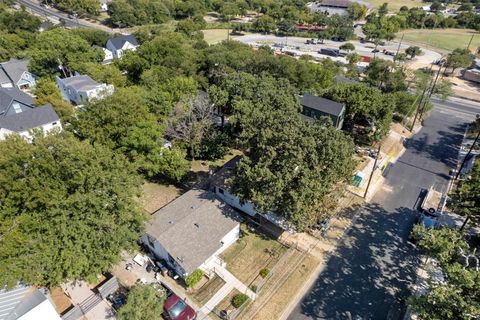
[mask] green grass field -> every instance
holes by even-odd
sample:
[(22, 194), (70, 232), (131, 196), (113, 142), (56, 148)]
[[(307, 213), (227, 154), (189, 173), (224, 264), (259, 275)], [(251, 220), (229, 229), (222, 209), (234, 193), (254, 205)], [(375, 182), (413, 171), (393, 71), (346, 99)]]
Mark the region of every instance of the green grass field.
[(229, 30), (227, 29), (209, 29), (201, 31), (204, 33), (204, 40), (209, 44), (214, 44), (222, 41), (227, 39)]
[[(459, 48), (466, 48), (471, 38), (475, 31), (462, 29), (440, 29), (436, 30), (409, 30), (405, 31), (404, 41), (407, 41), (414, 44), (424, 45), (445, 51), (450, 51)], [(477, 49), (480, 45), (480, 34), (477, 33), (474, 37), (470, 49)], [(397, 34), (397, 38), (401, 38), (401, 33)]]
[(376, 8), (380, 7), (383, 3), (387, 2), (388, 4), (389, 11), (396, 12), (403, 6), (406, 6), (410, 8), (413, 7), (420, 7), (424, 5), (426, 5), (420, 0), (366, 0), (375, 8)]

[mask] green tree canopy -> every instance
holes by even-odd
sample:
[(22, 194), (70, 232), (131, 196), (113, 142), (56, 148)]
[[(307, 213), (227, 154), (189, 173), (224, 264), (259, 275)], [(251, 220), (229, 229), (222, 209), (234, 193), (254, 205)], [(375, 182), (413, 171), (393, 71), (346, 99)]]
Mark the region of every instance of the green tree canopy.
[(50, 286), (57, 285), (67, 280), (84, 279), (95, 279), (98, 274), (107, 270), (115, 263), (119, 261), (121, 251), (132, 247), (142, 231), (145, 218), (135, 200), (140, 195), (140, 182), (133, 167), (121, 156), (100, 145), (81, 142), (70, 134), (58, 135), (36, 138), (31, 144), (19, 137), (10, 137), (0, 143), (0, 254), (0, 283), (12, 286), (20, 280), (30, 284)]
[(139, 284), (132, 289), (128, 294), (126, 304), (122, 306), (116, 316), (117, 320), (162, 320), (163, 306), (165, 298), (158, 290), (151, 285), (145, 284)]
[(63, 122), (67, 123), (71, 121), (75, 111), (73, 106), (68, 102), (64, 100), (55, 82), (49, 78), (45, 77), (37, 80), (34, 90), (35, 98), (35, 104), (38, 106), (46, 104), (51, 104)]
[(335, 101), (343, 103), (346, 105), (346, 124), (351, 126), (360, 120), (365, 119), (369, 119), (374, 121), (378, 131), (376, 132), (380, 135), (387, 133), (391, 122), (394, 108), (395, 107), (393, 102), (389, 95), (383, 94), (380, 91), (365, 84), (339, 84), (326, 91), (324, 96)]
[(45, 31), (38, 36), (33, 47), (29, 50), (30, 60), (29, 69), (35, 74), (39, 76), (57, 75), (61, 72), (59, 68), (60, 65), (64, 67), (67, 73), (72, 73), (81, 63), (90, 62), (94, 62), (103, 60), (103, 53), (101, 50), (92, 48), (88, 42), (71, 31), (66, 29), (58, 28)]
[[(93, 143), (100, 143), (124, 154), (135, 165), (138, 170), (148, 176), (153, 176), (164, 173), (161, 166), (163, 150), (163, 137), (164, 127), (158, 120), (157, 116), (150, 112), (145, 97), (144, 90), (138, 87), (118, 88), (113, 95), (102, 100), (86, 105), (84, 112), (79, 113), (78, 119), (75, 123), (75, 131), (81, 138), (89, 140)], [(184, 170), (184, 163), (178, 163), (178, 170)], [(176, 179), (180, 174), (167, 177)]]
[(474, 60), (474, 55), (470, 53), (467, 49), (463, 49), (457, 48), (447, 56), (446, 66), (451, 68), (453, 73), (456, 69), (461, 68), (467, 68), (471, 66), (473, 64)]

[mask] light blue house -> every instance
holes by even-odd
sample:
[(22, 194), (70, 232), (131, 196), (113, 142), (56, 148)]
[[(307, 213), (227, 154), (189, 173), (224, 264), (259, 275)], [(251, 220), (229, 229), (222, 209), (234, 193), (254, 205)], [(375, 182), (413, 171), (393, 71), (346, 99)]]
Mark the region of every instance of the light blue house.
[(28, 60), (24, 59), (20, 60), (12, 59), (6, 62), (0, 63), (0, 87), (5, 88), (16, 88), (22, 90), (28, 90), (32, 89), (35, 85), (36, 81), (36, 76), (28, 71)]

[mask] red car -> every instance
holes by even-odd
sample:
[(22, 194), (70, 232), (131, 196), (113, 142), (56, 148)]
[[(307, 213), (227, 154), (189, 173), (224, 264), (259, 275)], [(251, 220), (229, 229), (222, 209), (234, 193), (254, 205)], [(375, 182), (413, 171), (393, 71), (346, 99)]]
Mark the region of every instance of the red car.
[(176, 295), (173, 292), (166, 300), (164, 304), (165, 315), (167, 319), (174, 320), (194, 320), (197, 318), (197, 314), (193, 308), (186, 304), (186, 302)]

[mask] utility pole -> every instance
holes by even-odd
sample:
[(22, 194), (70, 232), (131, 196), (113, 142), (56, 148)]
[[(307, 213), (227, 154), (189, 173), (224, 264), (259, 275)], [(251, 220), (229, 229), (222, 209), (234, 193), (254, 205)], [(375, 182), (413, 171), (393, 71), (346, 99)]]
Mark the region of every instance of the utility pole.
[(467, 46), (467, 50), (469, 50), (471, 44), (475, 35), (475, 33), (473, 33)]
[(399, 53), (400, 48), (404, 38), (404, 33), (403, 33), (397, 49), (396, 53), (394, 57), (394, 62), (395, 62)]
[(368, 192), (374, 172), (375, 172), (378, 160), (380, 153), (381, 148), (381, 144), (380, 142), (378, 148), (374, 163), (368, 182), (364, 195), (364, 199), (365, 197), (366, 199)]
[(455, 177), (454, 181), (457, 180), (460, 174), (463, 167), (464, 166), (467, 159), (470, 155), (476, 144), (480, 136), (480, 131), (479, 131), (474, 141), (467, 154), (464, 158), (458, 171)]
[(437, 82), (442, 68), (444, 64), (444, 62), (443, 61), (440, 65), (434, 80), (429, 93), (427, 99), (425, 99), (423, 106), (420, 111), (420, 118), (422, 117), (425, 109), (436, 87)]
[(413, 122), (411, 126), (410, 131), (413, 132), (415, 123), (416, 123), (417, 118), (421, 107), (424, 99), (424, 97), (428, 87), (426, 86), (423, 91), (421, 97), (420, 102), (419, 100), (419, 105), (417, 107)]

